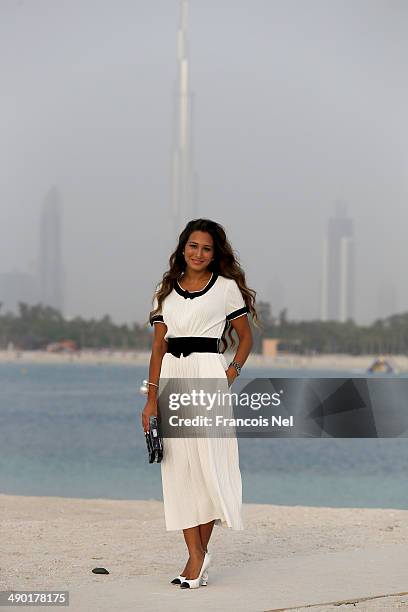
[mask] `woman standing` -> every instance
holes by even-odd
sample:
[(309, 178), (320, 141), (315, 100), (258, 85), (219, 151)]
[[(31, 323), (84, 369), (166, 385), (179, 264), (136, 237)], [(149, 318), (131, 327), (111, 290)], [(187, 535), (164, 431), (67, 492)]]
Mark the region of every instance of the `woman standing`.
[[(230, 386), (248, 357), (252, 346), (252, 335), (247, 316), (250, 312), (256, 324), (255, 292), (246, 286), (245, 276), (227, 239), (224, 229), (216, 222), (206, 219), (191, 220), (180, 235), (178, 244), (169, 261), (170, 268), (164, 275), (154, 297), (150, 323), (155, 327), (149, 371), (148, 398), (142, 416), (143, 431), (148, 431), (150, 415), (156, 416), (159, 378), (224, 378)], [(180, 575), (170, 582), (184, 588), (196, 588), (207, 583), (210, 558), (207, 548), (214, 524), (238, 530), (243, 529), (241, 512), (242, 502), (242, 488), (237, 441), (235, 437), (225, 437), (215, 441), (207, 438), (167, 438), (163, 439), (163, 457), (161, 469), (166, 530), (182, 530), (190, 557)], [(240, 341), (230, 365), (220, 351), (220, 341), (225, 352), (227, 345), (224, 335), (228, 328), (232, 348), (235, 344), (232, 334), (234, 328)]]

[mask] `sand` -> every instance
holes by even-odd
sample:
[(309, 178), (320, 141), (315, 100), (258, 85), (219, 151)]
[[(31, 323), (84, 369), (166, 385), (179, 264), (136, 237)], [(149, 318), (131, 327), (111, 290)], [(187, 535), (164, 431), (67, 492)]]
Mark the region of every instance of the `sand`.
[[(216, 604), (227, 596), (232, 610), (275, 610), (283, 601), (286, 606), (298, 601), (296, 610), (309, 610), (305, 605), (325, 604), (310, 609), (317, 612), (348, 609), (377, 611), (408, 609), (408, 586), (408, 569), (406, 588), (398, 580), (398, 568), (392, 567), (408, 547), (408, 511), (387, 509), (343, 509), (244, 504), (243, 512), (245, 531), (235, 531), (215, 526), (209, 549), (213, 557), (212, 572), (215, 578), (194, 603), (195, 609), (219, 609)], [(152, 584), (166, 601), (164, 609), (175, 610), (187, 609), (193, 604), (185, 599), (180, 602), (180, 590), (167, 582), (184, 567), (186, 551), (182, 533), (165, 531), (162, 501), (79, 499), (48, 497), (30, 497), (1, 494), (0, 501), (1, 541), (0, 564), (0, 590), (19, 589), (69, 589), (71, 594), (70, 610), (156, 609), (147, 595)], [(258, 606), (253, 594), (245, 607), (245, 594), (249, 592), (251, 578), (263, 580), (262, 572), (269, 567), (275, 579), (281, 571), (280, 579), (270, 596), (264, 591)], [(350, 572), (338, 587), (335, 573), (329, 571), (324, 585), (317, 577), (311, 593), (311, 579), (302, 585), (302, 576), (295, 580), (296, 573), (313, 572), (313, 564), (321, 572), (330, 567), (330, 560), (337, 559), (339, 568)], [(353, 585), (353, 558), (356, 565), (355, 577), (368, 565), (362, 556), (366, 550), (369, 559), (377, 559), (371, 571), (379, 570), (378, 578), (367, 576)], [(116, 588), (124, 600), (117, 607), (108, 601)], [(111, 572), (109, 576), (94, 576), (91, 568), (103, 566)], [(228, 584), (242, 574), (242, 578), (232, 592), (228, 592)], [(294, 590), (284, 594), (285, 572)], [(138, 607), (130, 596), (134, 587), (140, 599)], [(243, 589), (237, 605), (232, 603), (238, 588)], [(355, 603), (339, 605), (339, 601), (348, 599), (352, 593)], [(387, 552), (397, 555), (390, 561), (386, 561)], [(335, 586), (328, 586), (332, 576)], [(186, 594), (191, 598), (196, 591)]]

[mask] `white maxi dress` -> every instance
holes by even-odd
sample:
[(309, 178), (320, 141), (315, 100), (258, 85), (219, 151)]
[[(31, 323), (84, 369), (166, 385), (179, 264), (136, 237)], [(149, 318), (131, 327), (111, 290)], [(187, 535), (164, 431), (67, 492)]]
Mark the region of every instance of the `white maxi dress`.
[[(215, 525), (240, 530), (244, 529), (242, 518), (242, 487), (237, 438), (233, 437), (202, 438), (166, 437), (163, 441), (163, 458), (161, 462), (161, 471), (166, 531), (182, 530), (215, 520)], [(164, 324), (168, 327), (164, 338), (193, 336), (221, 338), (226, 322), (247, 314), (248, 310), (236, 281), (213, 272), (206, 286), (200, 291), (191, 292), (183, 289), (178, 282), (162, 304), (161, 312), (150, 319), (151, 325)], [(194, 353), (178, 357), (168, 353), (163, 356), (160, 378), (226, 378), (227, 361), (222, 353)], [(153, 306), (157, 308), (157, 298)]]

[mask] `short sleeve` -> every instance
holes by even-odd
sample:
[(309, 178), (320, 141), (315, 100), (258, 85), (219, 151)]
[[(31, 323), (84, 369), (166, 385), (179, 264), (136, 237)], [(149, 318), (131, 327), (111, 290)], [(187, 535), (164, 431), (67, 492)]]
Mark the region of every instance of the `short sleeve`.
[[(150, 325), (152, 326), (156, 323), (164, 323), (163, 315), (160, 311), (159, 313), (149, 317)], [(153, 311), (157, 309), (158, 305), (157, 294), (155, 294), (153, 302)], [(156, 290), (159, 291), (160, 287)]]
[(229, 279), (228, 286), (226, 292), (225, 306), (225, 310), (226, 320), (229, 321), (248, 313), (248, 308), (246, 305), (238, 285), (234, 279)]

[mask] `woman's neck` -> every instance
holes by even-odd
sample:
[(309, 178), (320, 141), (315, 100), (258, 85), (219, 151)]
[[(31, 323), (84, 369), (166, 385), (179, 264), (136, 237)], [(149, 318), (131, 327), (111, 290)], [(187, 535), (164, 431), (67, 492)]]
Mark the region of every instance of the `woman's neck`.
[[(177, 281), (179, 286), (183, 289), (189, 291), (198, 291), (202, 290), (206, 288), (210, 282), (213, 273), (211, 271), (209, 276), (201, 273), (198, 277), (197, 275), (191, 276), (186, 276), (186, 273), (183, 273), (179, 280)], [(182, 284), (181, 286), (180, 281)]]
[(201, 281), (203, 281), (211, 277), (212, 273), (211, 271), (207, 270), (207, 269), (201, 272), (186, 269), (182, 274), (182, 279), (188, 281), (199, 283)]

